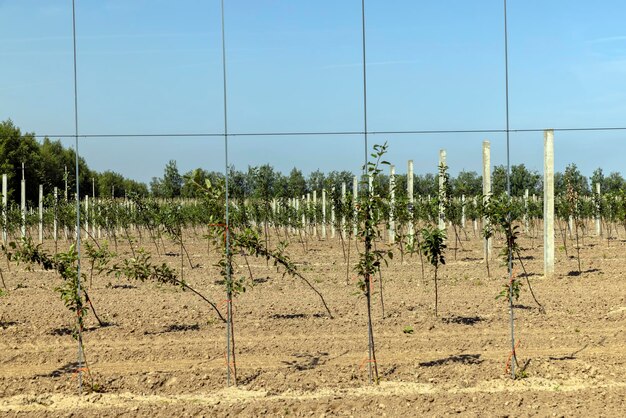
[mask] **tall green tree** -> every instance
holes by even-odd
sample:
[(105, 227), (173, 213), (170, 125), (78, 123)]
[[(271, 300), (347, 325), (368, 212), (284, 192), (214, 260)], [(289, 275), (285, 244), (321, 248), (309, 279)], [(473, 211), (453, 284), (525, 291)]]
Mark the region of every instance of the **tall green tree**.
[(183, 178), (180, 174), (175, 160), (171, 160), (165, 165), (163, 178), (153, 178), (150, 184), (152, 194), (158, 197), (167, 198), (173, 198), (181, 196), (181, 192), (183, 184)]

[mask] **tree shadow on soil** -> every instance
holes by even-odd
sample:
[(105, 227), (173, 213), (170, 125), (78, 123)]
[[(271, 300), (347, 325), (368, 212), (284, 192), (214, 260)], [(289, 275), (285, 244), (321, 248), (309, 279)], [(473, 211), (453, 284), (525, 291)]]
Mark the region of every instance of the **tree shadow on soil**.
[(171, 324), (166, 326), (164, 330), (160, 331), (145, 331), (143, 335), (156, 335), (174, 332), (195, 331), (201, 330), (199, 324)]
[(576, 351), (575, 351), (568, 355), (566, 355), (559, 357), (554, 357), (550, 356), (549, 359), (552, 360), (557, 361), (574, 360), (576, 359), (576, 355), (578, 354), (587, 348), (589, 344), (585, 344), (583, 347)]
[(118, 284), (110, 286), (113, 289), (136, 289), (137, 287), (133, 285), (127, 284)]
[(1, 329), (5, 329), (11, 327), (11, 326), (15, 326), (19, 323), (15, 321), (0, 321), (0, 327)]
[[(71, 328), (67, 327), (60, 327), (54, 329), (50, 331), (50, 335), (57, 336), (62, 336), (73, 335), (75, 331)], [(87, 327), (83, 328), (83, 332), (89, 332), (97, 330), (102, 328), (109, 327), (117, 325), (110, 322), (103, 322), (102, 326), (97, 326)]]
[(305, 314), (301, 313), (297, 313), (295, 314), (274, 314), (270, 315), (271, 320), (272, 319), (300, 319), (305, 318), (308, 316)]
[(442, 318), (442, 322), (450, 324), (456, 324), (467, 325), (472, 326), (479, 322), (483, 321), (484, 319), (478, 316), (467, 316), (469, 317), (452, 315), (447, 318)]
[(64, 375), (77, 372), (79, 368), (79, 362), (70, 362), (56, 369), (49, 373), (36, 375), (39, 377), (49, 377), (55, 378), (60, 377)]
[(329, 353), (325, 352), (319, 352), (315, 355), (308, 353), (297, 353), (292, 356), (297, 359), (292, 361), (282, 361), (282, 363), (295, 370), (300, 371), (310, 370), (313, 369), (319, 365), (323, 365), (326, 361), (328, 359)]
[(590, 269), (580, 272), (578, 270), (574, 270), (567, 273), (567, 276), (573, 277), (577, 277), (581, 275), (581, 274), (585, 274), (590, 273), (599, 272), (600, 270), (596, 268), (591, 268), (593, 269)]
[(454, 355), (444, 358), (436, 360), (425, 362), (418, 363), (421, 367), (431, 367), (440, 366), (444, 365), (457, 363), (469, 365), (477, 365), (482, 363), (483, 361), (480, 354), (462, 354), (458, 355)]
[(238, 378), (238, 384), (241, 385), (247, 385), (251, 383), (262, 374), (261, 368), (256, 370), (251, 373), (251, 374), (243, 376), (242, 378)]

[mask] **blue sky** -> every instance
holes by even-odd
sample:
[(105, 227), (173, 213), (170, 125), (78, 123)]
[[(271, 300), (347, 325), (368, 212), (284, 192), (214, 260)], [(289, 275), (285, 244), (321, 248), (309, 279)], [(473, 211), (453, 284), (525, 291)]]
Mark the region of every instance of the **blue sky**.
[[(79, 129), (84, 134), (222, 133), (223, 129), (220, 0), (77, 0)], [(501, 0), (366, 0), (367, 36), (368, 123), (371, 131), (462, 129), (505, 129), (503, 11)], [(229, 124), (230, 132), (357, 131), (363, 130), (360, 0), (226, 0)], [(626, 126), (626, 31), (623, 26), (626, 4), (619, 1), (509, 0), (510, 128)], [(51, 135), (73, 134), (73, 97), (71, 0), (0, 0), (0, 120), (11, 118), (22, 130)], [(176, 159), (182, 172), (199, 166), (213, 170), (224, 169), (222, 138), (149, 138), (81, 139), (80, 152), (96, 170), (112, 169), (143, 182), (160, 175), (167, 160)], [(362, 163), (362, 136), (299, 137), (234, 137), (229, 142), (231, 162), (240, 168), (267, 162), (285, 172), (296, 166), (304, 171), (343, 169), (357, 171)], [(447, 149), (452, 174), (464, 169), (480, 171), (481, 141), (491, 139), (493, 164), (505, 164), (505, 135), (484, 134), (372, 135), (371, 142), (390, 142), (389, 159), (404, 173), (407, 159), (414, 159), (416, 172), (435, 172), (439, 148)], [(588, 176), (599, 165), (607, 172), (622, 171), (626, 132), (557, 132), (555, 146), (557, 171), (574, 161)], [(511, 133), (511, 160), (536, 170), (542, 169), (543, 133)]]

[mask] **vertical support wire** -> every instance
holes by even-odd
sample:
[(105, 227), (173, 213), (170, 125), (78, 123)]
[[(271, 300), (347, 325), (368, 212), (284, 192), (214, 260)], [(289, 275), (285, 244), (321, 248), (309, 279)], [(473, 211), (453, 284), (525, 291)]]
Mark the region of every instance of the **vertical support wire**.
[[(80, 184), (79, 177), (79, 150), (78, 127), (78, 104), (77, 81), (76, 23), (75, 0), (72, 0), (72, 29), (73, 51), (74, 101), (74, 125), (75, 153), (76, 198), (76, 224), (75, 228), (76, 232), (77, 271), (77, 297), (80, 298), (81, 290), (81, 262), (80, 258), (81, 254), (80, 207), (80, 195), (79, 188)], [(82, 342), (82, 327), (80, 315), (82, 314), (79, 310), (77, 319), (78, 323), (78, 356), (77, 360), (78, 366), (77, 370), (78, 374), (78, 378), (79, 394), (82, 394), (82, 373), (84, 357)]]
[[(511, 197), (510, 166), (510, 130), (509, 107), (509, 88), (508, 65), (508, 37), (507, 14), (507, 0), (503, 0), (504, 4), (504, 42), (505, 64), (505, 97), (506, 119), (506, 148), (507, 170), (506, 176), (507, 188), (507, 195), (510, 201)], [(510, 318), (511, 344), (511, 377), (515, 379), (515, 368), (517, 360), (515, 350), (514, 318), (512, 268), (512, 249), (509, 247), (508, 257), (509, 300)], [(507, 215), (510, 223), (512, 216), (509, 204), (509, 211)]]
[(363, 87), (363, 112), (364, 134), (364, 149), (365, 147), (364, 159), (365, 163), (364, 170), (367, 171), (368, 155), (368, 131), (367, 108), (367, 84), (366, 61), (366, 34), (365, 23), (366, 25), (365, 16), (365, 0), (362, 0), (361, 8), (362, 28), (362, 65)]
[[(229, 162), (228, 151), (228, 128), (227, 105), (227, 81), (226, 58), (225, 23), (224, 0), (221, 0), (221, 24), (222, 46), (223, 93), (224, 132), (224, 143), (225, 151), (224, 155), (225, 161), (225, 253), (227, 261), (226, 265), (227, 273), (226, 279), (229, 284), (231, 277), (229, 257), (230, 247), (229, 214), (229, 179), (228, 166)], [(231, 338), (232, 302), (232, 295), (227, 291), (227, 322), (226, 326), (227, 350), (227, 386), (231, 385)]]
[[(364, 137), (364, 160), (363, 173), (366, 180), (368, 172), (368, 134), (367, 111), (367, 84), (366, 61), (366, 31), (365, 8), (365, 0), (361, 0), (362, 46), (362, 66), (363, 88), (363, 115)], [(368, 277), (366, 281), (367, 302), (368, 314), (368, 371), (370, 383), (374, 381), (373, 371), (374, 361), (373, 331), (371, 325), (371, 321), (369, 317), (371, 290), (370, 282), (372, 277)], [(370, 198), (370, 190), (368, 186), (365, 191), (366, 200)], [(367, 211), (365, 223), (366, 222), (365, 228), (368, 228), (367, 223), (370, 214)], [(365, 242), (365, 249), (366, 253), (370, 251), (368, 242)]]

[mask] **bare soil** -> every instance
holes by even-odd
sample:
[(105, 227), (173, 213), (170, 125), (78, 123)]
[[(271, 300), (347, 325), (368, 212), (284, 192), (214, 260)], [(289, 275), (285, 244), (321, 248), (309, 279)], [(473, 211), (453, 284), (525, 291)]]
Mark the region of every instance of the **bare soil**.
[[(514, 313), (517, 355), (525, 377), (513, 381), (504, 371), (511, 352), (508, 302), (495, 298), (507, 281), (506, 268), (497, 256), (503, 241), (496, 239), (489, 279), (482, 258), (482, 243), (469, 229), (454, 257), (454, 242), (450, 238), (446, 265), (441, 268), (439, 317), (435, 318), (432, 270), (427, 264), (423, 279), (419, 255), (401, 257), (396, 249), (394, 261), (382, 270), (385, 317), (381, 310), (379, 282), (374, 283), (374, 329), (381, 381), (379, 386), (368, 382), (365, 299), (357, 291), (355, 274), (350, 270), (346, 285), (346, 268), (340, 239), (309, 238), (307, 251), (294, 237), (288, 251), (302, 273), (322, 291), (335, 318), (328, 318), (317, 296), (301, 280), (285, 277), (263, 259), (249, 258), (255, 282), (235, 302), (235, 324), (239, 386), (226, 389), (225, 327), (206, 303), (190, 292), (173, 287), (97, 275), (88, 289), (98, 312), (111, 325), (101, 328), (90, 314), (84, 335), (86, 354), (93, 377), (101, 392), (78, 394), (76, 368), (77, 344), (71, 335), (73, 319), (54, 290), (61, 282), (55, 273), (13, 265), (8, 272), (5, 260), (0, 261), (9, 293), (0, 298), (0, 415), (10, 416), (300, 416), (625, 416), (626, 404), (626, 241), (586, 237), (581, 253), (583, 274), (577, 275), (577, 260), (567, 256), (557, 236), (557, 267), (555, 277), (543, 278), (543, 250), (538, 239), (522, 238), (524, 261), (534, 292), (546, 311), (541, 314), (525, 283)], [(196, 268), (185, 265), (185, 280), (224, 308), (224, 292), (213, 254), (208, 254), (200, 233), (185, 240)], [(180, 269), (179, 248), (166, 241), (171, 256), (157, 256), (153, 244), (143, 243), (154, 259)], [(249, 274), (242, 257), (238, 257), (238, 275)], [(130, 257), (130, 246), (119, 244), (119, 257)], [(574, 254), (572, 242), (568, 241), (570, 256)], [(351, 265), (356, 253), (353, 241)]]

